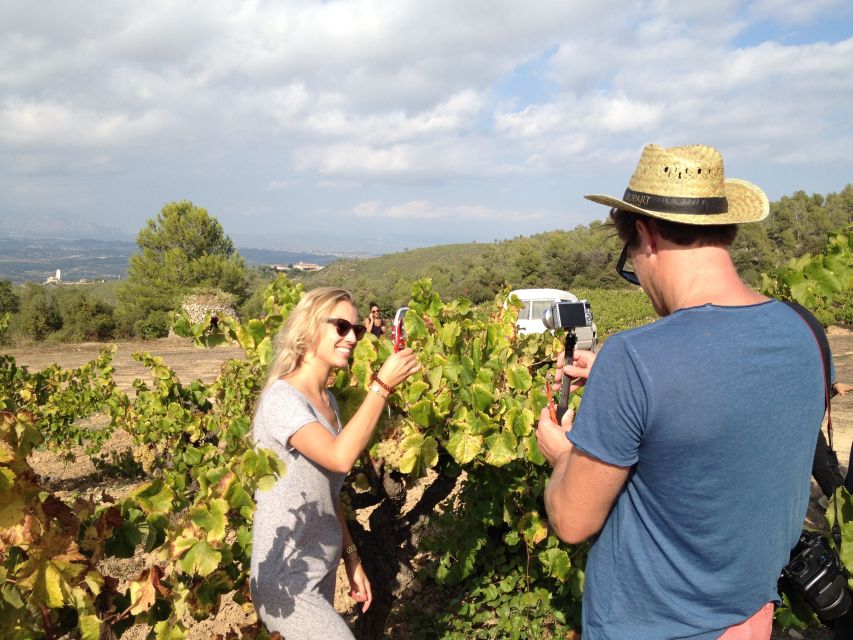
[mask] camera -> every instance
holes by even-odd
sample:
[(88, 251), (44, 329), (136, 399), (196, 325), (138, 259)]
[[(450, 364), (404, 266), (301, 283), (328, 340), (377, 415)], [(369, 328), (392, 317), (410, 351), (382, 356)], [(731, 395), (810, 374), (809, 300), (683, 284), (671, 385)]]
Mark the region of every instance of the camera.
[(592, 310), (587, 299), (574, 302), (561, 301), (552, 305), (543, 312), (542, 321), (546, 328), (551, 329), (573, 328), (591, 326), (593, 322)]
[(846, 571), (837, 554), (829, 545), (828, 541), (817, 532), (803, 530), (797, 544), (792, 551), (789, 563), (783, 568), (779, 583), (786, 593), (796, 595), (813, 609), (820, 620), (831, 621), (843, 616), (851, 606), (851, 594), (847, 587), (847, 576)]

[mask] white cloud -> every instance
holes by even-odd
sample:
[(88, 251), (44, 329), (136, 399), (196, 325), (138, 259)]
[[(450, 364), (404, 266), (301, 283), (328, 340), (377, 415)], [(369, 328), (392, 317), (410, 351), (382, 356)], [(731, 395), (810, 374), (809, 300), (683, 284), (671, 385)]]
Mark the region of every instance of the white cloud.
[[(547, 219), (572, 197), (570, 183), (632, 165), (644, 143), (677, 144), (706, 141), (732, 157), (770, 167), (783, 164), (799, 168), (801, 176), (822, 176), (820, 166), (849, 167), (853, 146), (853, 38), (834, 43), (814, 26), (799, 32), (798, 24), (820, 25), (853, 12), (845, 0), (757, 0), (652, 0), (642, 3), (541, 0), (528, 4), (507, 0), (397, 0), (268, 1), (213, 0), (204, 4), (174, 0), (135, 5), (97, 0), (81, 5), (52, 1), (7, 0), (0, 23), (0, 174), (43, 178), (51, 203), (67, 188), (70, 205), (79, 201), (79, 191), (49, 182), (54, 174), (86, 178), (110, 173), (121, 179), (129, 201), (161, 200), (183, 190), (222, 201), (221, 211), (276, 211), (286, 195), (288, 216), (309, 218), (317, 211), (341, 212), (357, 200), (404, 203), (377, 206), (376, 215), (425, 220), (452, 219), (453, 215), (500, 221), (527, 215)], [(112, 216), (114, 195), (87, 191), (88, 210)], [(25, 200), (0, 196), (0, 203), (26, 216)], [(435, 203), (466, 202), (465, 207)]]
[(835, 14), (839, 20), (845, 13), (850, 16), (851, 8), (849, 3), (844, 0), (812, 0), (805, 2), (798, 0), (757, 0), (750, 8), (750, 12), (755, 18), (776, 20), (791, 25), (799, 25), (811, 22), (822, 14)]
[(458, 222), (476, 220), (517, 220), (526, 219), (531, 220), (553, 215), (540, 211), (525, 212), (498, 210), (478, 205), (440, 205), (425, 200), (411, 201), (398, 204), (385, 206), (380, 201), (372, 200), (357, 204), (352, 210), (355, 216), (365, 218), (382, 218), (408, 220), (454, 220)]

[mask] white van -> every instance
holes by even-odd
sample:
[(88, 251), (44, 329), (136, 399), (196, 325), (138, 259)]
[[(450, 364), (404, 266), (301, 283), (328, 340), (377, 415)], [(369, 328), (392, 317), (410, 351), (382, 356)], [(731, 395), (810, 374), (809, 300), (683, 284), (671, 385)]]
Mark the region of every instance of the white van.
[[(520, 289), (511, 291), (509, 296), (517, 296), (524, 305), (519, 314), (517, 325), (520, 333), (542, 333), (547, 330), (542, 321), (543, 312), (555, 303), (560, 301), (577, 302), (578, 298), (570, 292), (554, 289)], [(578, 340), (576, 348), (588, 350), (593, 350), (597, 342), (597, 328), (594, 322), (590, 327), (578, 327), (576, 331)]]

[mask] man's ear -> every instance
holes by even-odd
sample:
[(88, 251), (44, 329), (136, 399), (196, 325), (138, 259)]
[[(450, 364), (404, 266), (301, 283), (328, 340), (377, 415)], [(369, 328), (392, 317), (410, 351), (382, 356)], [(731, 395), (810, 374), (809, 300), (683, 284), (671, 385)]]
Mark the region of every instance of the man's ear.
[(657, 228), (653, 220), (636, 219), (635, 223), (636, 229), (642, 250), (648, 254), (657, 252)]

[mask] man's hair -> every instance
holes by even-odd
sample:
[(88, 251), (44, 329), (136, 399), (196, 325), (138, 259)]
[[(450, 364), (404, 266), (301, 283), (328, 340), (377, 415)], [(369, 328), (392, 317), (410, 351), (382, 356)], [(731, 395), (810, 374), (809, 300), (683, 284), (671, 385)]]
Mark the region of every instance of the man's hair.
[(609, 214), (619, 237), (623, 242), (631, 241), (634, 245), (637, 240), (635, 222), (639, 220), (654, 224), (663, 238), (680, 246), (715, 246), (722, 245), (727, 247), (732, 244), (737, 234), (738, 228), (736, 224), (713, 225), (698, 225), (678, 223), (653, 217), (638, 213), (614, 208)]

